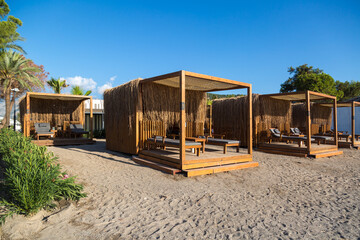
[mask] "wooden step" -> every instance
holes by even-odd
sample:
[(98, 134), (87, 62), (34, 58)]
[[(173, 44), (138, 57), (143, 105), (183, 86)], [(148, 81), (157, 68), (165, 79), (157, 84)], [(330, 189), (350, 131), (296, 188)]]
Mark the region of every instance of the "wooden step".
[(138, 157), (143, 159), (148, 160), (152, 162), (154, 162), (164, 165), (179, 169), (181, 168), (181, 164), (176, 163), (165, 160), (155, 157), (147, 155), (140, 153), (139, 153)]
[(310, 151), (310, 155), (317, 154), (321, 153), (330, 152), (338, 151), (338, 148), (336, 147), (333, 148), (323, 149), (316, 150), (312, 150)]
[(272, 154), (283, 155), (291, 156), (302, 157), (307, 157), (307, 154), (305, 153), (293, 152), (283, 151), (281, 150), (267, 149), (258, 148), (257, 150), (263, 152)]
[[(247, 158), (236, 158), (227, 160), (217, 161), (213, 161), (203, 162), (199, 163), (193, 162), (190, 164), (184, 164), (183, 166), (183, 170), (191, 169), (195, 168), (199, 168), (215, 166), (219, 166), (231, 164), (247, 162), (251, 162), (252, 161), (252, 157), (251, 156)], [(205, 160), (207, 160), (206, 158)]]
[(201, 168), (188, 170), (184, 170), (184, 173), (185, 171), (187, 177), (191, 177), (196, 176), (210, 174), (221, 172), (229, 171), (234, 170), (247, 168), (260, 166), (259, 165), (258, 162), (247, 162), (245, 163), (229, 164), (227, 165), (211, 167)]
[(141, 165), (147, 166), (154, 169), (159, 170), (163, 172), (175, 175), (177, 173), (181, 172), (181, 170), (176, 168), (171, 167), (169, 166), (154, 162), (147, 160), (144, 159), (133, 155), (132, 160), (135, 162)]
[(329, 157), (333, 156), (342, 155), (343, 153), (343, 151), (329, 151), (331, 152), (326, 152), (314, 154), (309, 155), (309, 157), (318, 158)]

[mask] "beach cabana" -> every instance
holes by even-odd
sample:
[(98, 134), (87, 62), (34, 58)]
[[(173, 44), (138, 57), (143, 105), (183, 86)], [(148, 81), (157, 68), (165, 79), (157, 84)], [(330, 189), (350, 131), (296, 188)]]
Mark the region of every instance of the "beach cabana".
[[(247, 120), (248, 149), (238, 151), (228, 151), (214, 148), (209, 151), (206, 144), (206, 151), (199, 154), (192, 153), (186, 139), (196, 138), (200, 135), (204, 135), (204, 123), (206, 119), (206, 92), (222, 91), (232, 89), (247, 89), (247, 94), (251, 97), (251, 84), (185, 71), (179, 71), (145, 79), (138, 79), (108, 90), (104, 94), (106, 145), (108, 149), (126, 153), (134, 154), (133, 160), (141, 164), (156, 168), (169, 173), (185, 172), (187, 176), (194, 176), (257, 166), (259, 164), (252, 161), (252, 110), (252, 101), (247, 106)], [(155, 149), (149, 149), (147, 145), (149, 138), (155, 136), (166, 136), (171, 135), (175, 128), (178, 132), (179, 140), (177, 148)]]
[[(50, 138), (46, 138), (42, 140), (32, 140), (39, 145), (63, 145), (84, 144), (93, 143), (92, 134), (93, 133), (92, 124), (90, 124), (90, 128), (87, 134), (76, 134), (72, 128), (77, 127), (77, 131), (84, 126), (85, 120), (85, 108), (84, 103), (86, 100), (90, 100), (90, 106), (92, 106), (92, 96), (86, 96), (62, 94), (56, 94), (32, 92), (27, 92), (25, 97), (22, 98), (19, 103), (20, 107), (20, 118), (24, 135), (28, 137), (37, 135), (35, 127), (35, 124), (50, 127), (51, 135), (47, 134)], [(90, 122), (92, 122), (93, 113), (92, 112), (92, 108), (90, 108)], [(82, 131), (78, 133), (86, 133)]]
[[(269, 128), (275, 127), (282, 131), (290, 131), (290, 124), (292, 116), (291, 111), (292, 110), (290, 101), (281, 100), (264, 97), (258, 94), (252, 94), (253, 136), (253, 143), (256, 148), (259, 143), (266, 141), (269, 136)], [(240, 139), (242, 147), (247, 147), (248, 140), (247, 135), (247, 127), (246, 123), (247, 119), (248, 111), (246, 107), (248, 104), (248, 96), (241, 96), (239, 97), (217, 99), (213, 101), (211, 109), (212, 109), (212, 113), (211, 117), (213, 125), (214, 133), (225, 135), (225, 138), (234, 139)]]
[[(266, 97), (274, 99), (287, 101), (291, 103), (298, 102), (305, 102), (306, 111), (302, 111), (303, 115), (300, 120), (296, 119), (305, 123), (304, 135), (298, 138), (303, 138), (304, 145), (299, 144), (299, 146), (291, 141), (285, 142), (265, 142), (258, 145), (258, 149), (265, 152), (279, 154), (319, 158), (322, 157), (326, 157), (343, 154), (338, 149), (337, 115), (337, 106), (336, 97), (311, 91), (307, 91), (303, 92), (282, 93), (262, 95)], [(311, 111), (311, 101), (325, 101), (332, 101), (331, 105), (334, 113), (333, 116), (334, 132), (332, 136), (334, 140), (327, 144), (314, 144), (311, 142), (318, 139), (314, 134), (312, 130)], [(286, 136), (284, 133), (284, 140), (286, 140)], [(292, 138), (297, 136), (288, 136)], [(294, 128), (298, 126), (290, 126)]]
[[(346, 133), (337, 133), (339, 134), (338, 141), (338, 146), (341, 148), (350, 148), (350, 147), (358, 149), (360, 145), (360, 141), (359, 140), (360, 134), (356, 134), (355, 121), (355, 109), (360, 106), (360, 102), (355, 101), (352, 101), (348, 102), (338, 102), (337, 104), (337, 108), (346, 108), (350, 109), (351, 114), (350, 112), (351, 119), (350, 117), (351, 127), (351, 132)], [(331, 104), (320, 104), (321, 106), (330, 108), (333, 107)], [(344, 137), (341, 136), (344, 135)], [(348, 137), (345, 136), (350, 136)]]

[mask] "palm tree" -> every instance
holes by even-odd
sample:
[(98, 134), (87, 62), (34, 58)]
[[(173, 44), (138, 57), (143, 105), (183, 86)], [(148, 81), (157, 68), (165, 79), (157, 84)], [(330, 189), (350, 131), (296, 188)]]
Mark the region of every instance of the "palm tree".
[(31, 60), (27, 59), (20, 54), (11, 50), (4, 52), (0, 59), (0, 85), (4, 95), (6, 111), (5, 116), (3, 123), (3, 126), (10, 124), (11, 102), (11, 88), (17, 88), (31, 90), (31, 86), (38, 86), (43, 87), (43, 83), (33, 74), (40, 71), (38, 68), (30, 66), (29, 63)]
[(71, 94), (76, 95), (83, 95), (88, 96), (93, 92), (90, 90), (86, 91), (84, 95), (84, 90), (79, 86), (73, 86), (71, 90)]
[(66, 80), (61, 80), (60, 78), (56, 79), (55, 78), (51, 78), (51, 80), (46, 82), (48, 83), (47, 84), (53, 89), (54, 93), (60, 94), (61, 93), (61, 89), (70, 86), (66, 84)]
[(7, 39), (7, 41), (0, 41), (0, 55), (4, 54), (7, 51), (11, 49), (16, 50), (23, 54), (26, 54), (25, 50), (22, 47), (15, 43), (17, 41), (22, 41), (26, 40), (24, 38), (19, 36), (14, 36), (16, 37), (11, 37), (11, 39)]

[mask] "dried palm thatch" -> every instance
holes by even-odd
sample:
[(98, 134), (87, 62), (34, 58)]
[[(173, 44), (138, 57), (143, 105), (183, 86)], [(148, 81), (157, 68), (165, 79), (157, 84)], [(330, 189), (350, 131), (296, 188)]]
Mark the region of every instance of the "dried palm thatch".
[[(240, 139), (242, 147), (247, 145), (247, 132), (248, 110), (248, 97), (242, 97), (223, 99), (213, 100), (212, 113), (214, 133), (225, 134), (226, 138), (231, 139)], [(287, 132), (290, 130), (291, 114), (291, 105), (289, 101), (279, 100), (266, 97), (257, 94), (253, 94), (253, 139), (255, 147), (260, 142), (264, 141), (269, 134), (268, 129), (274, 127), (278, 128), (282, 131)]]
[[(179, 126), (180, 116), (179, 110), (180, 92), (178, 88), (169, 87), (153, 83), (140, 84), (140, 78), (108, 90), (104, 94), (104, 107), (105, 117), (104, 117), (107, 142), (107, 148), (111, 150), (132, 154), (136, 154), (138, 149), (137, 139), (139, 134), (137, 127), (140, 121), (161, 121), (165, 126), (168, 132), (175, 125)], [(195, 91), (186, 91), (185, 97), (186, 105), (186, 122), (204, 123), (206, 115), (206, 93)]]
[[(30, 126), (31, 132), (34, 127), (34, 123), (40, 122), (43, 123), (50, 123), (51, 127), (63, 127), (64, 121), (84, 121), (85, 109), (82, 100), (66, 100), (62, 101), (60, 100), (48, 99), (30, 98)], [(26, 111), (26, 97), (24, 97), (19, 101), (20, 109), (20, 119), (23, 125), (24, 123), (24, 118)]]
[[(310, 107), (311, 119), (311, 132), (312, 134), (316, 134), (323, 131), (330, 130), (332, 122), (332, 110), (331, 108), (322, 106), (316, 103), (312, 102)], [(306, 128), (306, 104), (304, 103), (296, 103), (292, 104), (292, 126), (294, 127), (298, 127), (301, 131), (305, 132)]]

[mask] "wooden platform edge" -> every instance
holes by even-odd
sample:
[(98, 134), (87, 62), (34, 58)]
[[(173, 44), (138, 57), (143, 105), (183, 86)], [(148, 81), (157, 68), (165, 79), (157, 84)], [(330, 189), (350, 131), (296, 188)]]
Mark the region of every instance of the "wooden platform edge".
[(141, 165), (143, 165), (157, 170), (174, 175), (177, 173), (181, 172), (181, 170), (179, 169), (173, 168), (169, 166), (168, 166), (158, 163), (146, 160), (142, 158), (138, 157), (134, 155), (133, 157), (132, 155), (132, 160), (137, 163)]
[(220, 172), (224, 172), (229, 171), (242, 169), (260, 166), (258, 162), (244, 162), (246, 163), (241, 163), (225, 165), (221, 166), (210, 167), (195, 169), (187, 170), (183, 171), (185, 172), (187, 177), (191, 177), (203, 175), (212, 174)]
[(282, 155), (290, 156), (301, 157), (307, 157), (307, 154), (306, 153), (292, 152), (280, 151), (280, 150), (264, 149), (258, 148), (255, 150), (262, 152), (271, 154)]
[(343, 151), (333, 151), (331, 152), (327, 152), (323, 153), (313, 154), (309, 155), (309, 157), (318, 159), (319, 158), (329, 157), (334, 156), (342, 155), (343, 153)]

